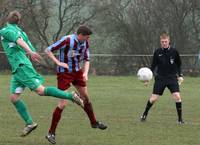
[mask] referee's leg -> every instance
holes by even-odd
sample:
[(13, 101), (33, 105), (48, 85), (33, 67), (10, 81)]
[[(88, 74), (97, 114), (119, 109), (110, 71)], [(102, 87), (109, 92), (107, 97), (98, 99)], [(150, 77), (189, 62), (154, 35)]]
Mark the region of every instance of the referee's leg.
[(158, 100), (159, 96), (161, 96), (163, 94), (165, 87), (166, 87), (165, 82), (164, 82), (160, 80), (155, 80), (153, 91), (153, 92), (150, 98), (147, 102), (145, 109), (145, 110), (140, 118), (141, 123), (142, 122), (146, 120), (148, 113), (153, 104)]
[(169, 84), (168, 87), (172, 94), (172, 96), (175, 101), (176, 107), (178, 118), (178, 122), (179, 124), (183, 124), (184, 122), (182, 118), (182, 102), (180, 94), (179, 86), (177, 80), (173, 80), (175, 81), (171, 81), (173, 82)]

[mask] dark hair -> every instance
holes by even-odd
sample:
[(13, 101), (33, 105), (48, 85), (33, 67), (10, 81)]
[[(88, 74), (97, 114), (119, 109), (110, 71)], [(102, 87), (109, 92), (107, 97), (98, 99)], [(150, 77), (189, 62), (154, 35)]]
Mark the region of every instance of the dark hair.
[(18, 24), (19, 23), (21, 19), (21, 15), (19, 11), (15, 10), (16, 11), (12, 11), (8, 14), (7, 18), (7, 22), (11, 24)]
[(84, 26), (80, 26), (77, 31), (77, 35), (81, 34), (84, 35), (91, 35), (92, 33), (91, 29), (87, 28), (89, 27)]

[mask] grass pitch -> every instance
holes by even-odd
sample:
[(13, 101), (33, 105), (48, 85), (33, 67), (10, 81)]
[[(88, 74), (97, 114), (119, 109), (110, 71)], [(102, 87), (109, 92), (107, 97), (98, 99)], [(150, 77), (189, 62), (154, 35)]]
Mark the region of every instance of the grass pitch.
[[(56, 137), (57, 141), (57, 145), (200, 145), (200, 105), (200, 78), (185, 78), (185, 82), (181, 87), (181, 92), (183, 103), (183, 116), (186, 123), (185, 125), (176, 125), (177, 118), (175, 104), (170, 95), (169, 91), (167, 89), (164, 94), (153, 107), (150, 112), (147, 121), (142, 123), (138, 120), (152, 91), (153, 82), (152, 81), (148, 87), (146, 87), (134, 77), (116, 77), (101, 76), (97, 77), (91, 77), (88, 83), (89, 91), (95, 112), (98, 119), (104, 122), (108, 125), (108, 129), (104, 131), (93, 129), (90, 127), (88, 119), (83, 111), (77, 106), (70, 102), (63, 113), (61, 121), (58, 127)], [(50, 145), (45, 138), (45, 136), (50, 125), (52, 112), (57, 104), (57, 99), (46, 97), (37, 96), (28, 89), (23, 93), (22, 97), (26, 103), (33, 118), (39, 125), (37, 129), (30, 135), (24, 138), (19, 137), (20, 132), (24, 126), (24, 122), (20, 119), (13, 106), (9, 101), (9, 84), (10, 76), (5, 75), (1, 75), (0, 84), (1, 82), (0, 91), (0, 145)], [(56, 76), (45, 76), (46, 80), (45, 85), (56, 85)]]

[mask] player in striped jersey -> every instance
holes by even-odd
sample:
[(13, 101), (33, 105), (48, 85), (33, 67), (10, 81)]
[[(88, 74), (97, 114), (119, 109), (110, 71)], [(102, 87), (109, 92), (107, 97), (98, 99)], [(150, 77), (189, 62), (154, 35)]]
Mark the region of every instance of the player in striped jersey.
[[(88, 80), (89, 62), (89, 43), (88, 43), (90, 35), (92, 34), (92, 32), (88, 27), (84, 26), (80, 26), (75, 34), (69, 35), (63, 37), (58, 41), (50, 46), (46, 49), (46, 52), (51, 59), (52, 60), (57, 64), (57, 80), (58, 88), (62, 90), (67, 90), (70, 86), (71, 83), (77, 90), (82, 98), (84, 102), (84, 106), (83, 108), (87, 115), (90, 120), (91, 126), (93, 128), (98, 128), (103, 130), (107, 128), (107, 126), (97, 120), (93, 111), (92, 105), (89, 98), (86, 82)], [(51, 126), (48, 133), (46, 137), (48, 141), (54, 144), (56, 143), (55, 136), (56, 129), (57, 125), (58, 124), (61, 117), (62, 112), (68, 101), (64, 100), (60, 100), (58, 104), (53, 113)], [(55, 51), (59, 51), (59, 55), (57, 59), (53, 53)], [(81, 68), (80, 63), (83, 62), (83, 68)]]

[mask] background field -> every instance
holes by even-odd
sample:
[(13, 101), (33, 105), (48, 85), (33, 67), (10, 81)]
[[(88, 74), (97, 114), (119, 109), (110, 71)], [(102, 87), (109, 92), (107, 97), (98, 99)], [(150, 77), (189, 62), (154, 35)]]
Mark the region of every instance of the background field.
[[(143, 123), (139, 122), (140, 115), (143, 110), (149, 95), (151, 94), (153, 81), (148, 87), (144, 87), (135, 77), (110, 77), (102, 76), (100, 77), (90, 77), (90, 81), (88, 82), (91, 99), (98, 119), (104, 121), (109, 127), (107, 130), (103, 131), (91, 129), (87, 118), (82, 110), (78, 106), (74, 105), (70, 102), (63, 113), (63, 117), (57, 131), (57, 144), (60, 145), (199, 145), (200, 143), (200, 113), (199, 109), (200, 97), (200, 78), (185, 78), (185, 83), (181, 87), (183, 102), (183, 107), (184, 117), (186, 124), (181, 126), (176, 124), (176, 113), (174, 101), (171, 98), (168, 90), (166, 90), (164, 94), (150, 112), (147, 122)], [(25, 138), (20, 138), (19, 134), (24, 125), (8, 98), (9, 94), (9, 81), (10, 77), (6, 75), (0, 75), (0, 82), (1, 83), (0, 92), (0, 145), (47, 145), (49, 144), (44, 137), (50, 124), (51, 116), (53, 110), (57, 103), (57, 100), (52, 98), (38, 96), (28, 90), (22, 95), (35, 121), (38, 122), (39, 126), (31, 135)], [(55, 76), (46, 76), (46, 85), (56, 85)]]

